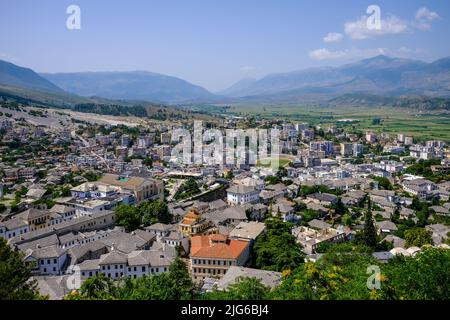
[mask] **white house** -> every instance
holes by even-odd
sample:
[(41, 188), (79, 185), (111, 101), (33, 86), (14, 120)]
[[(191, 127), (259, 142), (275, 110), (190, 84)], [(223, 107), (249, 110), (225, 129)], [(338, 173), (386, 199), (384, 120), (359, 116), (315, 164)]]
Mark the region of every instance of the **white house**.
[(0, 222), (0, 237), (2, 237), (7, 240), (16, 236), (24, 234), (30, 231), (28, 222), (22, 219), (18, 218), (12, 218), (12, 219), (2, 222)]
[(248, 203), (253, 203), (259, 201), (259, 194), (261, 192), (254, 187), (250, 186), (238, 185), (234, 185), (227, 189), (227, 200), (229, 204), (234, 205), (242, 205)]
[(59, 247), (55, 245), (43, 248), (31, 249), (27, 252), (25, 259), (25, 263), (31, 263), (35, 265), (33, 271), (39, 274), (44, 275), (59, 275), (63, 273), (66, 262), (68, 258), (67, 250)]

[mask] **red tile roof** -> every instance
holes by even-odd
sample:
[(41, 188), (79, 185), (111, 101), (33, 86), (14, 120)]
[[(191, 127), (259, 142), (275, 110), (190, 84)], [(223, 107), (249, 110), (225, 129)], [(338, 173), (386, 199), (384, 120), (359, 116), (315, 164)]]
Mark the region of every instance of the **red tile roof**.
[(227, 259), (238, 259), (250, 243), (245, 241), (226, 239), (228, 238), (224, 235), (213, 234), (215, 235), (201, 236), (195, 236), (191, 238), (191, 257), (202, 258)]

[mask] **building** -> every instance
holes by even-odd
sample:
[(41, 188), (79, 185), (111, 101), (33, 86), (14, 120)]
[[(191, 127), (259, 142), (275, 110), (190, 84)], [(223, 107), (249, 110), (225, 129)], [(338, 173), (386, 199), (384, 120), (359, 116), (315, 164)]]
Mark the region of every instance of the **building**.
[(312, 141), (315, 137), (315, 133), (313, 129), (308, 129), (310, 128), (301, 130), (301, 136), (303, 141)]
[(325, 156), (333, 154), (334, 150), (332, 141), (311, 141), (310, 144), (310, 151), (317, 152), (323, 152)]
[[(313, 228), (302, 226), (292, 229), (292, 233), (296, 238), (298, 243), (300, 243), (303, 247), (303, 251), (307, 254), (312, 254), (316, 253), (319, 245), (323, 243), (339, 243), (344, 242), (351, 239), (351, 235), (350, 231), (341, 230), (333, 228), (326, 224), (322, 225)], [(309, 224), (314, 226), (313, 222)]]
[(161, 144), (170, 144), (171, 142), (171, 134), (169, 133), (161, 133)]
[(26, 253), (26, 255), (24, 260), (26, 264), (31, 264), (33, 267), (31, 272), (43, 275), (58, 275), (62, 274), (66, 266), (66, 262), (68, 261), (68, 257), (67, 250), (59, 247), (55, 245), (43, 248), (30, 249)]
[(422, 199), (426, 199), (433, 195), (433, 191), (438, 189), (438, 187), (431, 181), (424, 179), (416, 179), (412, 180), (404, 180), (402, 184), (404, 190), (409, 193), (414, 195)]
[(338, 201), (338, 197), (332, 194), (324, 193), (314, 193), (306, 196), (307, 200), (323, 205), (330, 206), (334, 204)]
[(221, 279), (217, 281), (217, 290), (225, 290), (231, 285), (237, 284), (242, 278), (255, 278), (259, 280), (262, 284), (272, 289), (281, 283), (282, 274), (279, 272), (264, 270), (235, 266), (231, 266), (225, 274)]
[(179, 225), (179, 231), (184, 234), (190, 236), (202, 233), (211, 227), (211, 223), (202, 217), (196, 208), (191, 208), (187, 214), (183, 218)]
[(143, 201), (148, 200), (162, 200), (164, 197), (164, 183), (159, 180), (148, 178), (128, 176), (121, 176), (113, 174), (105, 174), (98, 182), (98, 183), (111, 186), (120, 187), (123, 191), (127, 191), (131, 192), (134, 196), (136, 205)]
[(29, 225), (27, 221), (24, 220), (19, 218), (15, 218), (0, 222), (0, 237), (1, 237), (7, 240), (12, 238), (26, 233), (30, 231)]
[(213, 234), (215, 235), (203, 236), (192, 236), (191, 243), (190, 265), (192, 277), (196, 280), (203, 280), (206, 278), (221, 278), (231, 266), (245, 266), (250, 257), (250, 244), (248, 241), (234, 240), (230, 239), (226, 236), (221, 234)]
[(351, 143), (341, 143), (340, 146), (341, 146), (341, 150), (340, 152), (342, 156), (347, 157), (353, 155), (353, 144)]
[(353, 156), (356, 157), (357, 157), (363, 154), (364, 150), (364, 146), (362, 144), (354, 143), (353, 146)]
[(169, 266), (173, 261), (175, 257), (175, 250), (136, 250), (127, 254), (117, 250), (113, 247), (109, 253), (103, 254), (99, 259), (82, 261), (79, 265), (82, 279), (85, 279), (98, 274), (101, 273), (112, 279), (117, 279), (126, 276), (134, 278), (145, 276), (150, 276), (160, 274), (169, 270)]
[(366, 136), (366, 141), (371, 144), (375, 143), (376, 141), (377, 143), (377, 138), (376, 134), (372, 133), (367, 133)]
[(261, 234), (265, 232), (266, 229), (265, 224), (260, 222), (251, 221), (249, 222), (242, 222), (237, 225), (229, 234), (229, 238), (235, 240), (254, 242)]
[(63, 235), (72, 232), (78, 232), (82, 231), (84, 232), (109, 228), (114, 225), (115, 212), (111, 211), (105, 211), (95, 215), (89, 215), (62, 222), (56, 225), (51, 225), (44, 228), (28, 232), (21, 234), (17, 234), (8, 241), (12, 245), (19, 245), (45, 238), (52, 235)]
[(121, 146), (124, 147), (129, 147), (131, 142), (131, 139), (129, 135), (122, 135), (121, 140)]
[(255, 188), (256, 187), (250, 186), (238, 185), (234, 185), (227, 189), (227, 200), (229, 204), (234, 205), (243, 205), (247, 203), (251, 203), (258, 202), (259, 196), (260, 191)]

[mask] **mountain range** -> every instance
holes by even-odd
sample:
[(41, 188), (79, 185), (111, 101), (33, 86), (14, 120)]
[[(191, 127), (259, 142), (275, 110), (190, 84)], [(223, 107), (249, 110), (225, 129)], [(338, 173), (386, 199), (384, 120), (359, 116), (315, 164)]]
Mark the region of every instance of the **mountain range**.
[(424, 95), (434, 97), (450, 97), (450, 57), (444, 58), (431, 63), (414, 60), (395, 58), (380, 55), (375, 57), (339, 67), (330, 67), (312, 68), (293, 72), (268, 75), (259, 80), (249, 79), (239, 82), (219, 93), (229, 97), (240, 98), (249, 98), (261, 97), (267, 99), (283, 100), (296, 98), (308, 95), (325, 97), (329, 98), (351, 93), (390, 96), (413, 95)]
[(158, 102), (162, 102), (175, 103), (181, 101), (201, 99), (210, 99), (215, 96), (205, 89), (178, 78), (151, 72), (143, 71), (133, 71), (129, 72), (96, 72), (41, 74), (41, 76), (47, 79), (66, 91), (83, 96), (95, 96), (112, 99), (143, 100)]
[(450, 56), (431, 63), (416, 60), (396, 58), (381, 55), (354, 63), (336, 67), (328, 67), (312, 68), (285, 73), (270, 74), (260, 79), (243, 79), (225, 90), (214, 94), (201, 87), (175, 77), (144, 71), (116, 72), (98, 72), (38, 74), (31, 70), (0, 60), (0, 85), (9, 86), (59, 94), (86, 97), (96, 97), (108, 99), (136, 100), (175, 104), (201, 102), (223, 103), (244, 102), (287, 102), (332, 101), (341, 96), (356, 95), (390, 97), (423, 96), (434, 98), (450, 98)]

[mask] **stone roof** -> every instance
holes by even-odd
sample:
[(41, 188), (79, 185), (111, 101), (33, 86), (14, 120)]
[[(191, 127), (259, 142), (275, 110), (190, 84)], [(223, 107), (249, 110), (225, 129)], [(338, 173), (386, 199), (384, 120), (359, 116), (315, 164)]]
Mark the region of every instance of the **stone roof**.
[(238, 282), (243, 278), (256, 278), (260, 280), (263, 285), (273, 288), (278, 285), (281, 281), (281, 273), (279, 272), (256, 269), (234, 266), (230, 266), (230, 267), (222, 278), (218, 282), (216, 287), (220, 290), (224, 290), (228, 288), (228, 286), (232, 285)]

